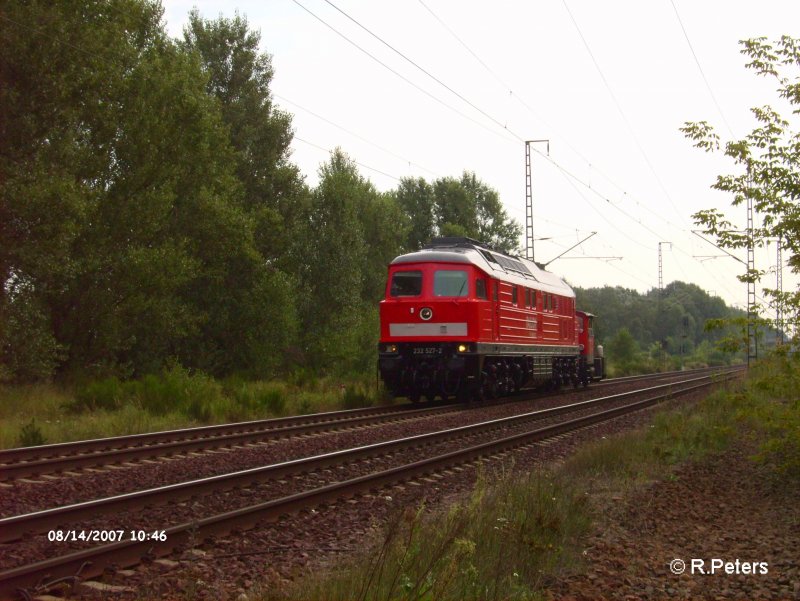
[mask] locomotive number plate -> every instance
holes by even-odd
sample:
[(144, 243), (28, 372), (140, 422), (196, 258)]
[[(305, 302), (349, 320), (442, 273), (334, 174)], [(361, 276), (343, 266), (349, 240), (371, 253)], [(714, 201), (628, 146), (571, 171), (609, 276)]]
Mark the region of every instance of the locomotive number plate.
[(417, 347), (413, 349), (413, 355), (437, 355), (442, 353), (442, 347)]

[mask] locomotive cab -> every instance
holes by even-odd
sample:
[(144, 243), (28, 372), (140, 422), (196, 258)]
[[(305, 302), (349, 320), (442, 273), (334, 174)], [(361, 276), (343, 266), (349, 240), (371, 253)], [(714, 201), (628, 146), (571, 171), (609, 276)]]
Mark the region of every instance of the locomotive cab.
[(379, 369), (382, 377), (395, 396), (406, 396), (417, 401), (420, 396), (432, 397), (465, 396), (477, 370), (475, 344), (482, 316), (491, 319), (491, 310), (487, 297), (486, 275), (466, 260), (460, 262), (458, 253), (448, 253), (447, 256), (426, 256), (424, 262), (410, 260), (396, 262), (390, 266), (384, 300), (380, 302), (381, 332), (379, 347)]

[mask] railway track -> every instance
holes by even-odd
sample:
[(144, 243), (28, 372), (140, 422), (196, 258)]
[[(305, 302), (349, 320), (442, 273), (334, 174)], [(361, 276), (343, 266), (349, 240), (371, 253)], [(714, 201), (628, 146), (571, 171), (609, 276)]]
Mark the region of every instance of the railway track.
[[(162, 556), (195, 540), (250, 527), (259, 522), (278, 520), (281, 515), (441, 471), (482, 458), (498, 456), (509, 451), (651, 406), (661, 400), (703, 388), (720, 379), (715, 375), (703, 375), (677, 383), (670, 383), (476, 424), (326, 454), (221, 476), (60, 508), (0, 520), (0, 533), (6, 542), (91, 517), (114, 514), (126, 508), (151, 506), (168, 501), (174, 503), (223, 490), (240, 489), (258, 482), (294, 479), (299, 476), (334, 471), (328, 482), (313, 487), (314, 479), (305, 478), (304, 488), (253, 505), (174, 525), (163, 530), (165, 542), (128, 540), (67, 553), (63, 556), (32, 564), (22, 565), (0, 573), (0, 598), (10, 597), (19, 589), (29, 589), (46, 577), (50, 580), (94, 577), (110, 565), (123, 566), (137, 564), (143, 556)], [(408, 462), (400, 461), (391, 466), (375, 460), (383, 456), (407, 457), (412, 449), (428, 449), (427, 456)], [(359, 462), (363, 465), (374, 463), (364, 474), (342, 478), (336, 471)], [(454, 442), (455, 447), (449, 450), (441, 445)], [(721, 377), (734, 377), (736, 372), (731, 370)], [(528, 425), (542, 421), (532, 430)]]
[[(236, 447), (278, 439), (346, 429), (369, 427), (411, 420), (460, 411), (466, 408), (465, 404), (436, 402), (421, 406), (408, 404), (348, 410), (167, 431), (47, 445), (0, 450), (0, 482), (102, 466), (124, 464), (145, 459), (155, 459), (203, 451)], [(641, 380), (683, 377), (688, 374), (701, 373), (709, 370), (695, 370), (684, 372), (670, 372), (612, 379), (593, 384), (592, 389)], [(523, 396), (508, 397), (499, 402), (523, 401), (545, 395), (527, 393)]]

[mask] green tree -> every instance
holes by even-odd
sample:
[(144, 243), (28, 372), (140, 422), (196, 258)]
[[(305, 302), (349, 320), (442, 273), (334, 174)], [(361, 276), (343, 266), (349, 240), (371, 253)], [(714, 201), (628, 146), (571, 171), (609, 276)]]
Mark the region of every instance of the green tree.
[(477, 239), (504, 252), (517, 253), (519, 248), (519, 238), (522, 232), (521, 226), (509, 218), (499, 199), (497, 192), (478, 179), (474, 173), (464, 172), (460, 180), (448, 177), (435, 180), (433, 187), (435, 204), (434, 212), (438, 234), (444, 236), (464, 236)]
[[(237, 173), (237, 155), (230, 144), (230, 128), (223, 122), (219, 100), (206, 91), (208, 79), (196, 54), (185, 51), (168, 38), (161, 23), (161, 4), (144, 0), (106, 0), (89, 4), (70, 0), (53, 4), (13, 3), (5, 7), (0, 29), (4, 51), (0, 65), (3, 144), (0, 148), (0, 311), (0, 350), (4, 365), (2, 376), (9, 379), (41, 378), (59, 364), (67, 371), (114, 372), (125, 375), (157, 370), (172, 356), (191, 366), (222, 374), (235, 369), (264, 370), (279, 353), (292, 329), (293, 313), (268, 304), (266, 291), (284, 301), (291, 296), (286, 279), (272, 270), (256, 246), (255, 217), (248, 211)], [(18, 338), (22, 327), (33, 329), (28, 337)]]
[(462, 185), (461, 181), (451, 177), (436, 179), (433, 185), (435, 200), (434, 210), (438, 234), (445, 236), (465, 236), (474, 238), (478, 237), (477, 202)]
[[(0, 304), (6, 336), (14, 329), (5, 321), (16, 314), (16, 323), (30, 323), (41, 357), (39, 364), (55, 365), (60, 348), (71, 358), (106, 360), (118, 344), (129, 344), (134, 335), (122, 318), (100, 332), (95, 326), (109, 314), (110, 307), (95, 316), (96, 298), (88, 307), (79, 300), (88, 296), (87, 286), (104, 293), (110, 263), (102, 255), (106, 248), (94, 249), (92, 240), (108, 236), (115, 225), (123, 225), (115, 248), (143, 241), (136, 230), (149, 227), (150, 221), (111, 220), (119, 194), (124, 196), (125, 180), (131, 174), (124, 149), (125, 126), (153, 107), (147, 104), (163, 91), (162, 81), (140, 92), (132, 84), (146, 67), (169, 54), (169, 44), (160, 25), (161, 9), (157, 3), (108, 0), (87, 5), (73, 0), (54, 4), (11, 3), (4, 6), (0, 29), (3, 51), (0, 61), (0, 139), (0, 276), (3, 281)], [(3, 361), (17, 361), (17, 375), (25, 371), (18, 361), (24, 339), (2, 339)], [(82, 340), (74, 340), (75, 322), (82, 319), (96, 320), (81, 332)], [(144, 205), (155, 201), (158, 192), (143, 200)], [(125, 265), (116, 265), (117, 274), (125, 273)], [(155, 289), (153, 305), (160, 300)], [(178, 60), (174, 55), (163, 60)]]
[[(748, 232), (730, 222), (719, 208), (704, 210), (694, 214), (695, 221), (725, 249), (742, 249), (750, 245), (763, 246), (768, 238), (780, 237), (789, 257), (788, 262), (793, 272), (800, 273), (800, 154), (797, 150), (800, 143), (800, 133), (770, 105), (751, 109), (757, 124), (744, 138), (724, 143), (724, 153), (738, 168), (735, 173), (719, 175), (712, 188), (732, 194), (732, 206), (738, 206), (751, 199), (758, 216), (752, 232)], [(800, 87), (796, 84), (800, 69), (800, 40), (784, 36), (772, 43), (763, 38), (743, 40), (741, 52), (750, 60), (746, 66), (760, 76), (771, 79), (776, 84), (778, 97), (787, 102), (795, 115), (800, 109)], [(703, 121), (686, 123), (681, 130), (700, 148), (708, 152), (720, 151), (720, 138), (711, 125)], [(764, 292), (771, 298), (773, 306), (796, 312), (800, 307), (800, 291), (795, 290), (782, 293), (768, 289)], [(741, 275), (739, 280), (757, 282), (763, 273), (758, 270)]]
[(359, 175), (356, 164), (337, 148), (331, 155), (330, 160), (319, 168), (319, 183), (312, 193), (312, 208), (306, 230), (300, 240), (304, 250), (304, 263), (301, 273), (299, 302), (307, 361), (316, 368), (351, 367), (353, 357), (357, 355), (365, 304), (362, 298), (367, 250), (358, 211), (369, 202), (375, 191), (371, 184)]
[[(205, 93), (203, 76), (196, 61), (165, 40), (142, 57), (120, 83), (120, 98), (109, 172), (101, 174), (108, 184), (100, 192), (97, 210), (88, 215), (83, 233), (72, 250), (83, 270), (71, 283), (57, 313), (67, 316), (57, 333), (71, 344), (70, 369), (80, 369), (87, 366), (108, 367), (136, 373), (157, 370), (169, 356), (180, 352), (182, 340), (197, 333), (210, 316), (199, 309), (209, 296), (193, 296), (199, 279), (208, 284), (208, 275), (225, 256), (211, 252), (225, 233), (236, 239), (242, 229), (226, 227), (229, 218), (235, 220), (233, 202), (238, 193), (227, 136), (214, 101)], [(69, 311), (69, 306), (79, 307), (79, 311)]]
[(207, 90), (219, 100), (224, 121), (228, 126), (236, 160), (236, 173), (244, 189), (243, 200), (256, 225), (256, 243), (265, 257), (285, 263), (290, 242), (298, 221), (306, 216), (305, 189), (298, 168), (289, 161), (292, 137), (291, 115), (278, 109), (269, 90), (274, 73), (271, 56), (260, 52), (260, 33), (249, 28), (247, 19), (237, 13), (233, 19), (221, 18), (206, 21), (195, 8), (189, 15), (189, 23), (184, 29), (184, 47), (199, 54), (208, 79)]
[(411, 251), (418, 250), (430, 241), (436, 235), (436, 225), (434, 213), (435, 201), (433, 188), (425, 179), (421, 178), (402, 178), (397, 188), (393, 193), (398, 205), (408, 219), (408, 234), (404, 245), (406, 250)]
[(464, 172), (460, 183), (470, 198), (474, 199), (476, 209), (477, 231), (478, 239), (502, 251), (514, 254), (519, 254), (519, 243), (522, 232), (520, 224), (510, 219), (502, 205), (497, 192), (478, 179), (474, 173)]
[(392, 194), (380, 194), (369, 184), (361, 198), (361, 206), (359, 210), (359, 219), (366, 249), (365, 260), (363, 267), (364, 281), (362, 297), (367, 304), (377, 304), (383, 296), (386, 282), (387, 265), (397, 256), (403, 253), (410, 227), (409, 220)]
[(624, 371), (629, 369), (637, 359), (638, 351), (638, 345), (628, 329), (623, 327), (615, 335), (608, 344), (608, 352), (611, 359), (614, 364), (619, 366)]
[[(189, 23), (184, 30), (183, 47), (199, 56), (207, 79), (207, 91), (219, 100), (223, 120), (229, 129), (238, 179), (242, 186), (242, 202), (253, 232), (252, 242), (268, 267), (262, 266), (247, 275), (245, 281), (252, 279), (252, 285), (242, 288), (244, 295), (238, 302), (237, 309), (226, 316), (225, 338), (238, 331), (237, 337), (251, 342), (239, 347), (232, 338), (219, 346), (228, 350), (230, 344), (247, 353), (249, 359), (232, 350), (227, 355), (234, 364), (257, 370), (253, 359), (262, 357), (261, 363), (273, 365), (286, 348), (294, 345), (297, 326), (296, 288), (303, 254), (297, 252), (295, 241), (309, 211), (309, 196), (298, 170), (289, 160), (292, 137), (291, 116), (275, 106), (270, 89), (273, 74), (272, 57), (259, 51), (261, 33), (250, 29), (246, 18), (237, 14), (231, 19), (205, 20), (196, 9), (189, 14)], [(261, 349), (249, 353), (246, 348)]]

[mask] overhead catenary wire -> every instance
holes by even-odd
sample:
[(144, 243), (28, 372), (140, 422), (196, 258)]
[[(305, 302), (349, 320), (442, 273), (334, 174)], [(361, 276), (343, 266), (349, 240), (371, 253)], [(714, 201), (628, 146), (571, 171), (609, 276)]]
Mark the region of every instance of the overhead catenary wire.
[(346, 36), (297, 0), (292, 1), (299, 6), (305, 11), (332, 31), (341, 37), (350, 44), (407, 83), (436, 102), (455, 112), (464, 118), (474, 123), (493, 134), (507, 140), (509, 139), (500, 133), (445, 102), (406, 77), (382, 61)]
[[(383, 171), (360, 162), (354, 160), (355, 163), (362, 167), (380, 174), (384, 176), (392, 179), (396, 181), (401, 181), (401, 178), (392, 175)], [(330, 154), (334, 151), (299, 137), (295, 135), (293, 138), (308, 145), (323, 151)]]
[[(478, 63), (512, 96), (518, 100), (529, 112), (553, 129), (552, 125), (548, 124), (546, 119), (531, 107), (501, 78), (495, 72), (486, 62), (443, 21), (441, 17), (428, 7), (422, 0), (417, 1), (432, 15), (453, 38), (473, 56)], [(629, 195), (624, 188), (612, 180), (609, 176), (599, 169), (565, 138), (564, 143), (578, 156), (592, 168), (603, 176), (606, 180), (623, 193), (623, 198), (629, 198), (638, 206), (677, 230), (683, 229), (661, 214), (656, 212), (646, 205), (641, 203)], [(583, 184), (592, 189), (591, 183)]]
[(732, 138), (736, 137), (716, 97), (710, 84), (692, 43), (680, 15), (674, 0), (669, 0), (672, 6), (679, 24), (682, 32), (703, 80), (711, 98), (727, 128)]
[(566, 1), (567, 0), (561, 0), (580, 38), (590, 57), (620, 116), (636, 146), (665, 196), (681, 219), (686, 220), (681, 214), (672, 198), (655, 169), (647, 153), (639, 140), (616, 95), (613, 91), (585, 37)]
[[(462, 113), (457, 109), (435, 97), (425, 90), (412, 82), (359, 46), (353, 42), (343, 34), (339, 32), (322, 19), (309, 10), (297, 0), (294, 0), (295, 3), (347, 41), (355, 46), (360, 50), (394, 74), (409, 83), (418, 90), (441, 103), (449, 109), (457, 113), (496, 134), (497, 132), (488, 128), (483, 124)], [(557, 166), (565, 173), (589, 189), (598, 194), (591, 186), (561, 166), (550, 157), (546, 157), (552, 163)], [(355, 161), (360, 165), (370, 170), (396, 180), (400, 179), (376, 168)], [(298, 138), (296, 135), (295, 138), (302, 142), (327, 152), (331, 152), (330, 150), (304, 139)], [(20, 24), (4, 15), (0, 15), (4, 19), (15, 24), (37, 31), (35, 28), (28, 27), (24, 24)], [(501, 127), (518, 139), (522, 141), (521, 137), (504, 126)], [(77, 47), (73, 48), (80, 50), (89, 56), (97, 57), (97, 55), (84, 51)], [(637, 221), (632, 216), (628, 215), (623, 211), (617, 207), (616, 208), (631, 219)], [(67, 42), (60, 41), (65, 46), (74, 47)], [(489, 116), (492, 121), (500, 125), (499, 121)], [(601, 196), (605, 200), (613, 205), (609, 199)], [(325, 1), (335, 7), (332, 3), (327, 0)], [(435, 76), (428, 74), (433, 78), (438, 80)], [(538, 150), (535, 151), (542, 155)], [(426, 74), (429, 72), (423, 70)], [(352, 19), (348, 14), (348, 18)], [(422, 68), (417, 65), (418, 68)]]
[(610, 226), (616, 230), (626, 238), (635, 244), (650, 251), (655, 250), (654, 249), (631, 237), (628, 233), (621, 229), (611, 221), (598, 209), (586, 197), (577, 187), (574, 183), (568, 176), (568, 172), (565, 170), (559, 170), (559, 171), (569, 184), (576, 192), (598, 215), (602, 219)]
[(331, 120), (279, 94), (273, 94), (273, 96), (296, 107), (321, 120), (382, 151), (406, 163), (410, 166), (415, 166), (439, 178), (438, 173), (414, 162), (409, 159), (390, 150)]
[(501, 122), (458, 92), (439, 78), (431, 73), (369, 29), (340, 8), (330, 0), (323, 0), (328, 4), (371, 36), (430, 78), (481, 114), (501, 128), (509, 132), (521, 142), (525, 140), (517, 134), (510, 130)]
[[(519, 95), (514, 94), (510, 87), (497, 76), (476, 53), (443, 22), (441, 18), (437, 15), (420, 0), (419, 1), (434, 18), (441, 23), (444, 28), (488, 71), (505, 88), (531, 112), (535, 116), (547, 124), (545, 119), (524, 102)], [(623, 192), (624, 197), (631, 198), (635, 204), (654, 216), (674, 228), (685, 232), (685, 230), (667, 218), (653, 210), (645, 204), (640, 203), (631, 197), (627, 195), (627, 192), (607, 175), (601, 171), (597, 170), (603, 177), (618, 189)], [(564, 168), (565, 173), (583, 185), (597, 194), (597, 190), (589, 183), (585, 182)], [(592, 163), (581, 153), (576, 149), (567, 141), (565, 141), (568, 146), (591, 167)], [(624, 212), (614, 203), (602, 195), (598, 194), (602, 200), (606, 201), (629, 218), (633, 219), (632, 216)], [(560, 165), (548, 156), (542, 155), (545, 158), (551, 161), (555, 166), (560, 168)], [(682, 265), (678, 265), (684, 276), (688, 278)], [(660, 236), (651, 229), (646, 228), (658, 238)], [(634, 219), (640, 226), (647, 227), (640, 221)], [(718, 279), (714, 273), (710, 272), (715, 279)], [(701, 266), (708, 271), (706, 265)], [(730, 292), (730, 288), (725, 286), (726, 289)]]
[[(425, 4), (422, 0), (417, 0), (425, 8), (460, 45), (492, 76), (509, 95), (517, 101), (535, 117), (551, 129), (558, 130), (542, 114), (534, 109), (500, 77), (496, 73), (484, 60), (445, 23), (443, 19)], [(561, 139), (568, 148), (587, 164), (589, 168), (600, 174), (605, 180), (627, 196), (626, 190), (600, 169), (565, 137), (561, 135)], [(674, 227), (679, 228), (669, 220), (657, 213), (653, 212), (650, 208), (643, 204), (643, 208)]]

